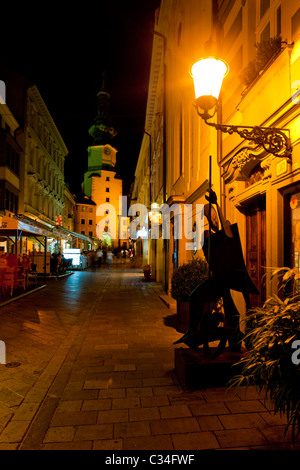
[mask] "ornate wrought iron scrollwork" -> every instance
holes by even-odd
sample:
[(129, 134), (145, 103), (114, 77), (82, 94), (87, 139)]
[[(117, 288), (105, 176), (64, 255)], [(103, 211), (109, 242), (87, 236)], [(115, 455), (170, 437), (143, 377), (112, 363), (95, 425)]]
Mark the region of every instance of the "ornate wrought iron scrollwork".
[(273, 154), (273, 155), (290, 159), (292, 154), (292, 147), (289, 135), (289, 129), (272, 128), (256, 126), (253, 127), (249, 126), (245, 126), (223, 125), (205, 121), (207, 125), (215, 127), (216, 129), (229, 134), (238, 133), (240, 137), (246, 140), (251, 141), (264, 148), (266, 152)]

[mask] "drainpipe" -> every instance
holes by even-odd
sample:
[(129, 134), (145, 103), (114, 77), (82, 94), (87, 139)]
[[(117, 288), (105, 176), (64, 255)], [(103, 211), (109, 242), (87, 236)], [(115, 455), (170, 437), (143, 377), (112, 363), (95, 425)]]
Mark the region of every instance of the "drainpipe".
[(152, 153), (152, 139), (151, 134), (144, 130), (144, 133), (149, 136), (149, 143), (150, 141), (149, 148), (149, 176), (149, 193), (150, 211), (151, 209), (151, 177), (150, 179), (151, 173), (151, 165), (152, 161), (151, 157)]
[[(163, 179), (163, 203), (166, 203), (166, 71), (165, 56), (166, 50), (167, 40), (166, 36), (159, 32), (154, 29), (154, 34), (160, 37), (163, 41), (163, 120)], [(167, 269), (168, 253), (167, 240), (163, 239), (164, 263), (164, 289), (166, 293), (168, 290), (168, 273)]]

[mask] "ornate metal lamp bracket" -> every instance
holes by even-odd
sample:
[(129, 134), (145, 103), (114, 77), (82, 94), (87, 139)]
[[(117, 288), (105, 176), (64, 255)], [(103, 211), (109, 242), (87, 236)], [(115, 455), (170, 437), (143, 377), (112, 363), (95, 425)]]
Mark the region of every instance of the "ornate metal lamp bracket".
[(238, 133), (242, 139), (254, 142), (257, 145), (263, 147), (266, 152), (282, 158), (287, 158), (289, 162), (291, 162), (292, 148), (289, 129), (271, 127), (251, 126), (246, 126), (224, 125), (211, 122), (208, 122), (215, 114), (218, 108), (218, 103), (216, 103), (213, 114), (209, 114), (207, 108), (201, 112), (196, 99), (193, 104), (197, 110), (198, 115), (204, 120), (206, 124), (228, 134)]
[(291, 162), (292, 148), (290, 134), (290, 130), (281, 128), (253, 126), (244, 126), (224, 125), (208, 122), (206, 118), (205, 123), (216, 128), (216, 129), (229, 134), (238, 133), (242, 139), (254, 142), (257, 145), (263, 147), (266, 152), (282, 158), (286, 158)]

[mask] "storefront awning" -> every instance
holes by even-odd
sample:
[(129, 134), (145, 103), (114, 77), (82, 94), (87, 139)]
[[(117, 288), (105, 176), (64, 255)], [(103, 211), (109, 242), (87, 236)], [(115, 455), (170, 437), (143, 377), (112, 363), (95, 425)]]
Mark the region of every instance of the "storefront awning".
[(6, 237), (10, 236), (14, 236), (18, 233), (22, 234), (22, 236), (42, 236), (44, 237), (48, 235), (47, 230), (41, 228), (36, 225), (29, 223), (24, 222), (24, 221), (17, 218), (2, 216), (0, 219), (0, 237), (2, 236)]
[(50, 238), (51, 237), (61, 238), (66, 240), (79, 239), (91, 244), (94, 242), (87, 236), (69, 230), (61, 226), (55, 225), (51, 225), (23, 215), (15, 217), (0, 216), (0, 237), (21, 236), (41, 236)]
[(70, 237), (77, 239), (80, 239), (87, 242), (91, 244), (93, 243), (91, 239), (88, 237), (82, 234), (80, 234), (76, 232), (71, 231), (61, 226), (56, 226), (55, 229), (58, 232), (62, 235)]

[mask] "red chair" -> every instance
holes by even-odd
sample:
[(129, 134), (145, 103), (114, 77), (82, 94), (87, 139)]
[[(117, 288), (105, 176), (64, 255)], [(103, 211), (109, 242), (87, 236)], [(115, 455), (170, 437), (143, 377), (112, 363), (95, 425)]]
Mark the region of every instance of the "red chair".
[(13, 292), (15, 279), (14, 273), (15, 269), (14, 267), (7, 267), (5, 270), (2, 278), (1, 287), (2, 290), (4, 295), (6, 294), (7, 290), (10, 291), (10, 295), (11, 297)]

